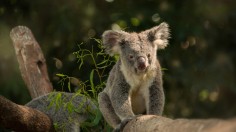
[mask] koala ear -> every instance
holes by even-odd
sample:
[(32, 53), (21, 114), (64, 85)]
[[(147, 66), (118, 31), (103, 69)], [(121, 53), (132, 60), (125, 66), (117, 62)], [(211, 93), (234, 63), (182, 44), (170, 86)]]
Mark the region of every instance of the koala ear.
[(148, 40), (154, 44), (158, 46), (156, 47), (159, 49), (164, 49), (168, 44), (168, 38), (170, 38), (169, 27), (170, 26), (166, 23), (164, 22), (162, 23), (158, 26), (152, 28), (144, 32), (148, 35), (147, 36)]
[(102, 38), (103, 46), (104, 46), (107, 53), (111, 55), (118, 54), (120, 53), (120, 42), (124, 35), (127, 34), (126, 32), (122, 31), (117, 31), (107, 30), (109, 31), (105, 31), (102, 36)]

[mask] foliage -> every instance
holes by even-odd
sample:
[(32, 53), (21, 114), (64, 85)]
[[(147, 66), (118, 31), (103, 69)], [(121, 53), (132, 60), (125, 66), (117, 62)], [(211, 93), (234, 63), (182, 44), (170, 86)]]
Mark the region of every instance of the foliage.
[[(92, 49), (85, 49), (81, 47), (85, 44), (84, 43), (78, 44), (78, 51), (77, 51), (73, 53), (76, 57), (78, 61), (77, 61), (79, 65), (79, 70), (84, 65), (84, 61), (88, 56), (92, 61), (92, 63), (94, 67), (92, 68), (90, 73), (89, 80), (83, 82), (78, 79), (75, 77), (69, 77), (68, 75), (60, 74), (56, 74), (57, 76), (61, 78), (58, 83), (62, 86), (62, 90), (63, 90), (65, 86), (65, 82), (67, 82), (67, 84), (66, 88), (72, 93), (71, 84), (78, 86), (75, 92), (77, 96), (85, 96), (89, 99), (90, 99), (96, 104), (97, 108), (98, 108), (98, 104), (97, 97), (98, 99), (98, 94), (105, 86), (105, 81), (108, 75), (108, 73), (104, 71), (111, 65), (116, 61), (112, 58), (106, 54), (105, 54), (101, 44), (101, 40), (93, 38), (92, 40), (93, 40), (97, 43), (97, 47), (101, 50), (98, 52), (94, 53), (94, 48), (92, 45)], [(91, 128), (95, 129), (93, 130), (98, 130), (102, 128), (106, 131), (111, 131), (112, 129), (111, 128), (105, 121), (102, 117), (102, 115), (99, 109), (96, 109), (87, 108), (87, 112), (89, 112), (89, 116), (88, 120), (84, 122), (80, 125), (83, 131), (91, 131)], [(61, 107), (62, 105), (61, 96), (59, 93), (56, 97), (55, 95), (49, 106), (53, 105), (53, 103), (57, 107)], [(65, 108), (70, 112), (75, 111), (79, 112), (80, 108), (75, 107), (70, 103), (72, 102), (66, 102), (68, 103), (64, 103), (64, 108)], [(96, 75), (99, 81), (98, 83), (94, 83), (94, 79)], [(55, 127), (59, 128), (59, 125), (55, 123)], [(83, 104), (83, 102), (80, 103)], [(96, 59), (99, 58), (101, 59)]]

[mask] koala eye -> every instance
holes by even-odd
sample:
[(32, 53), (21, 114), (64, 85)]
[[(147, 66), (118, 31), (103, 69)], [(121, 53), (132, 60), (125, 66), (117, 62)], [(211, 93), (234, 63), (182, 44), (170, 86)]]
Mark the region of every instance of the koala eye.
[(150, 54), (148, 54), (147, 57), (150, 58)]
[(133, 59), (134, 57), (131, 53), (129, 56), (129, 59)]

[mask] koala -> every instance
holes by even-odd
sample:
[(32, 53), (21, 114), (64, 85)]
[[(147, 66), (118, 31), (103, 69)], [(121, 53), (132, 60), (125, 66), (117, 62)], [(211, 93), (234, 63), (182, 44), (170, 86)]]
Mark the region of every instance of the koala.
[(103, 115), (105, 119), (112, 127), (116, 129), (120, 129), (121, 125), (126, 123), (137, 115), (143, 114), (162, 115), (165, 100), (163, 88), (162, 74), (161, 67), (157, 58), (157, 49), (164, 49), (168, 44), (169, 32), (169, 28), (168, 24), (163, 22), (158, 26), (156, 26), (148, 30), (138, 33), (134, 32), (130, 33), (123, 31), (116, 31), (108, 30), (103, 33), (102, 38), (103, 45), (107, 53), (112, 56), (112, 55), (119, 54), (119, 59), (113, 67), (109, 74), (109, 75), (105, 89), (99, 93), (98, 98), (99, 108)]

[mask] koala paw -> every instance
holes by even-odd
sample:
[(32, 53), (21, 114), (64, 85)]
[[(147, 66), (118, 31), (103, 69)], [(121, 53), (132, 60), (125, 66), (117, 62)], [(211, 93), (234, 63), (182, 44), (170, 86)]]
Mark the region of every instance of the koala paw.
[(129, 118), (122, 120), (122, 121), (117, 128), (114, 129), (113, 132), (122, 132), (127, 123), (133, 119), (134, 118)]

